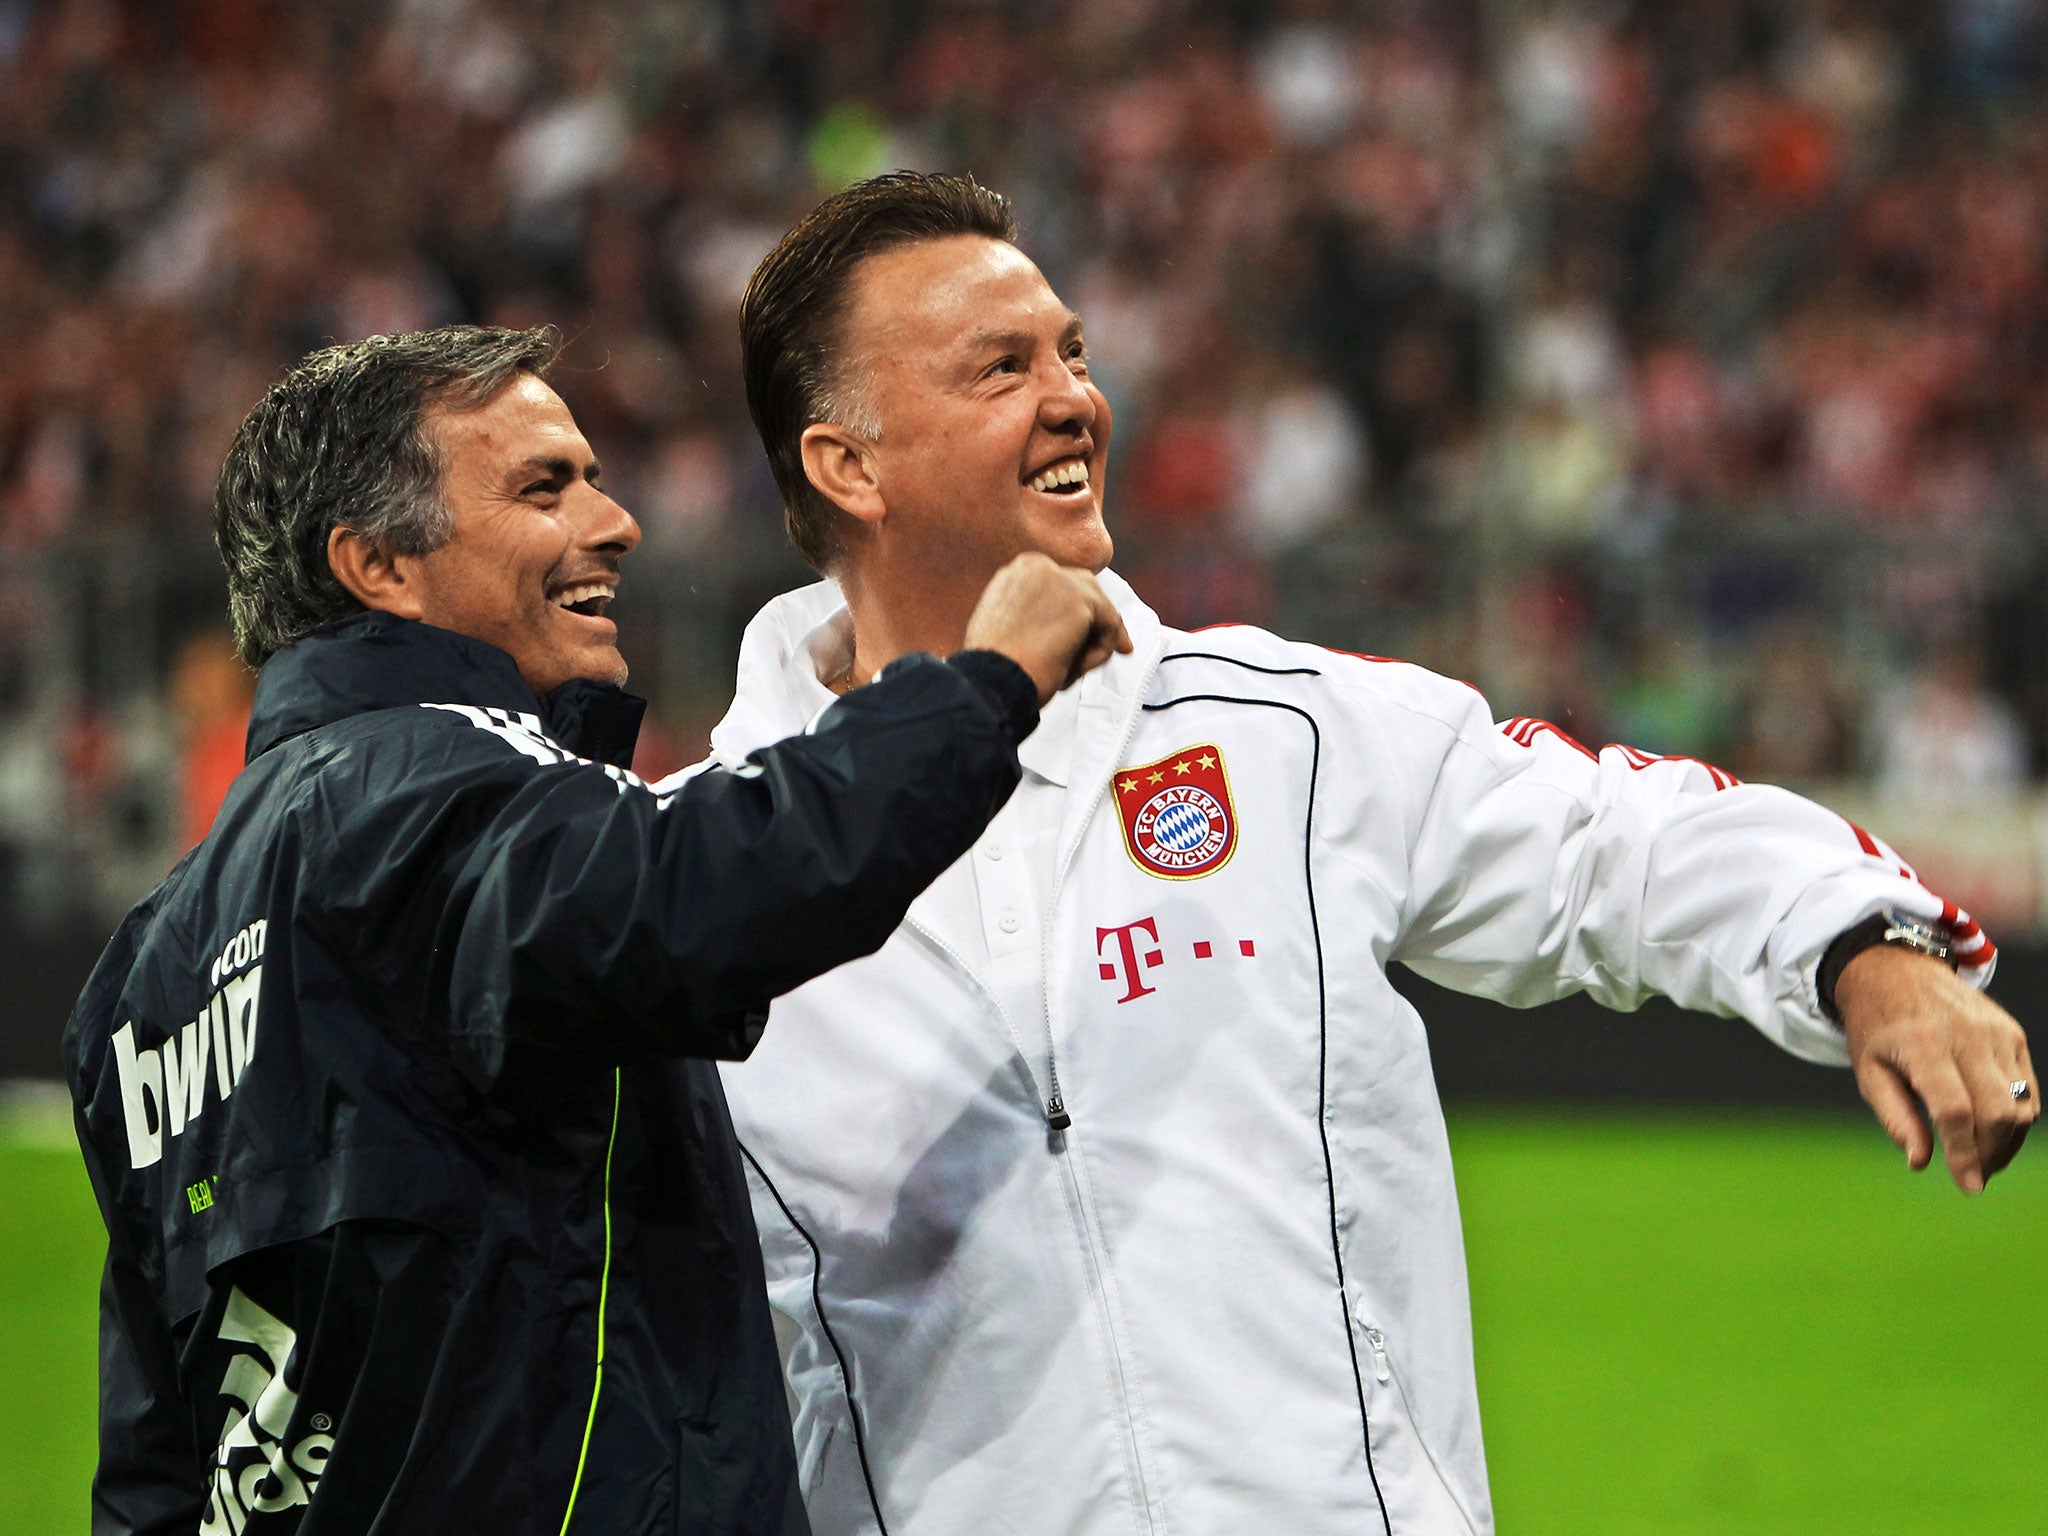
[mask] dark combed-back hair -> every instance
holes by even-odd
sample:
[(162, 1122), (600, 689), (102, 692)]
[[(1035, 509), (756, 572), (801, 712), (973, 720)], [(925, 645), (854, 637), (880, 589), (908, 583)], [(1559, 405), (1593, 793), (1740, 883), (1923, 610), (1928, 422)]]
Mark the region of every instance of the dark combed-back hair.
[(798, 552), (815, 570), (827, 571), (838, 553), (831, 503), (808, 482), (799, 446), (805, 428), (822, 421), (840, 422), (871, 434), (874, 426), (846, 375), (839, 332), (852, 299), (852, 273), (864, 258), (907, 244), (956, 235), (978, 235), (1014, 243), (1016, 230), (1008, 199), (967, 178), (898, 171), (865, 180), (825, 200), (781, 240), (751, 276), (741, 307), (742, 358), (747, 402), (784, 502), (787, 531)]
[(543, 376), (556, 357), (561, 337), (552, 327), (521, 330), (464, 325), (411, 334), (377, 336), (312, 352), (269, 389), (237, 430), (215, 492), (215, 539), (228, 576), (230, 618), (240, 656), (253, 667), (318, 627), (362, 607), (330, 570), (326, 551), (333, 528), (347, 526), (387, 553), (420, 554), (440, 547), (452, 533), (452, 518), (441, 493), (444, 463), (424, 420), (431, 408), (466, 410), (485, 405), (522, 372)]

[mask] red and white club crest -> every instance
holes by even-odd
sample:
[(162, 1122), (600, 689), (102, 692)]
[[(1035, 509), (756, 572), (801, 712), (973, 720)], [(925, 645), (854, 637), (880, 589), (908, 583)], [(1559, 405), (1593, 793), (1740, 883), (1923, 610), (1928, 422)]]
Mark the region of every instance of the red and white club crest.
[(1211, 873), (1228, 861), (1234, 850), (1237, 832), (1236, 815), (1220, 750), (1212, 743), (1185, 748), (1151, 764), (1119, 770), (1112, 781), (1128, 853), (1142, 870), (1165, 879), (1191, 879)]

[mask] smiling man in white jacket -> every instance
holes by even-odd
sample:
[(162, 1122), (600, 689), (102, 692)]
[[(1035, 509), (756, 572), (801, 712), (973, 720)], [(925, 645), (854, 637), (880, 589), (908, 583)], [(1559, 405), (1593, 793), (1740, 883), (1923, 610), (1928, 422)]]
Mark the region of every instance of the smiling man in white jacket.
[[(784, 997), (754, 1058), (725, 1072), (785, 1338), (805, 1496), (820, 1533), (1489, 1533), (1491, 1526), (1453, 1173), (1422, 1021), (1387, 981), (1394, 960), (1449, 986), (1523, 1005), (1581, 990), (1623, 1009), (1653, 992), (1750, 1022), (1800, 1056), (1854, 1066), (1865, 1094), (1915, 1167), (1931, 1157), (1930, 1108), (1957, 1183), (1974, 1190), (2015, 1152), (2037, 1104), (2023, 1034), (1979, 992), (1994, 952), (1969, 918), (1913, 880), (1888, 850), (1819, 806), (1693, 762), (1585, 749), (1539, 721), (1497, 726), (1477, 693), (1420, 669), (1289, 642), (1252, 628), (1174, 632), (1105, 571), (1136, 648), (1060, 695), (1022, 751), (1026, 779), (979, 844), (920, 900), (885, 949)], [(987, 575), (1023, 549), (1100, 571), (1112, 552), (1100, 513), (1111, 413), (1089, 376), (1080, 325), (1016, 246), (1003, 200), (969, 182), (899, 174), (840, 193), (792, 232), (756, 273), (743, 315), (748, 391), (801, 552), (833, 580), (773, 601), (748, 631), (735, 704), (713, 739), (721, 761), (788, 734), (904, 650), (950, 651)]]

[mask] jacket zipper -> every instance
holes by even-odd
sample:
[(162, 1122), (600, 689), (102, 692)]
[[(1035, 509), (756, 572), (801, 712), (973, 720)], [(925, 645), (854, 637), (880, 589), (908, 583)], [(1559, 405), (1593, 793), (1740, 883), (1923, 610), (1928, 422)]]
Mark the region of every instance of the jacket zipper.
[(1370, 1346), (1373, 1358), (1375, 1380), (1383, 1386), (1391, 1381), (1391, 1371), (1383, 1332), (1375, 1327), (1368, 1326), (1364, 1330)]
[(1134, 740), (1152, 678), (1156, 675), (1160, 654), (1154, 654), (1137, 681), (1130, 710), (1107, 774), (1100, 779), (1069, 843), (1062, 851), (1040, 926), (1040, 984), (1049, 1094), (1045, 1104), (1046, 1122), (1073, 1199), (1081, 1245), (1112, 1367), (1127, 1461), (1147, 1530), (1158, 1530), (1133, 1411), (1123, 1345), (1109, 1301), (1107, 1281), (1090, 1202), (1086, 1199), (1077, 1166), (1078, 1155), (1067, 1140), (1072, 1121), (1059, 1086), (1052, 1017), (1050, 948), (1055, 915), (1067, 872), (1100, 807), (1109, 782)]

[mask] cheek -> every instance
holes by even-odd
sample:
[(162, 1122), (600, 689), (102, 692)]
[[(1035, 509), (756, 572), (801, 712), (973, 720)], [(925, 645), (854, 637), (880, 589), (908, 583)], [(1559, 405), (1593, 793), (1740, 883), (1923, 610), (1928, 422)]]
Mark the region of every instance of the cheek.
[(529, 560), (518, 558), (511, 551), (479, 552), (453, 573), (440, 594), (445, 607), (462, 617), (462, 627), (477, 634), (502, 633), (536, 627), (545, 617), (544, 584)]
[(511, 622), (529, 621), (535, 606), (527, 590), (528, 584), (520, 579), (517, 568), (510, 562), (489, 562), (474, 572), (473, 595), (476, 601), (485, 604)]
[(1015, 481), (1017, 456), (1014, 447), (997, 434), (963, 424), (953, 431), (934, 431), (899, 461), (885, 486), (885, 494), (897, 507), (915, 508), (951, 519), (967, 509), (986, 507), (991, 496)]

